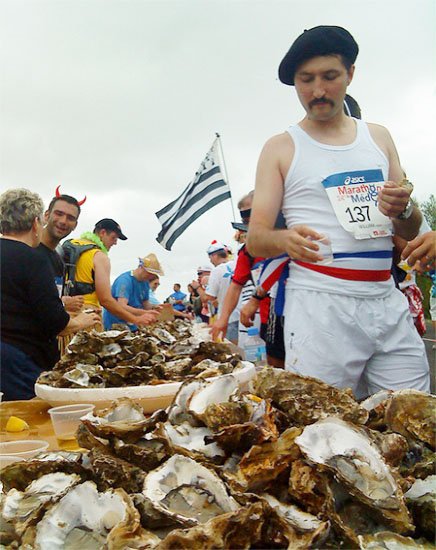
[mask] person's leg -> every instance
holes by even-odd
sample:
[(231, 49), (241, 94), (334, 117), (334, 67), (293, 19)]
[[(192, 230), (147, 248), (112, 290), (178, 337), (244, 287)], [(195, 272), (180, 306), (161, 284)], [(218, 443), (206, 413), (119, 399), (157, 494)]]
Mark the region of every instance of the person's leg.
[(367, 334), (364, 328), (371, 322), (366, 316), (365, 300), (344, 296), (305, 290), (289, 290), (286, 294), (284, 315), (285, 319), (284, 330), (285, 354), (285, 369), (304, 375), (319, 378), (327, 383), (340, 388), (350, 387), (356, 393), (367, 360), (374, 352), (371, 334)]
[(384, 389), (398, 390), (403, 389), (414, 389), (430, 392), (430, 373), (424, 344), (415, 327), (409, 311), (407, 299), (400, 291), (395, 290), (389, 297), (375, 301), (377, 310), (374, 314), (377, 322), (376, 351), (368, 362), (365, 374), (370, 395)]
[(22, 400), (27, 400), (35, 397), (34, 386), (36, 380), (42, 371), (34, 362), (30, 357), (16, 347), (6, 343), (2, 342), (0, 356), (1, 362), (0, 391), (4, 392), (3, 401)]
[(285, 362), (285, 355), (283, 335), (283, 317), (280, 317), (275, 314), (275, 298), (271, 298), (269, 314), (267, 323), (263, 325), (264, 329), (263, 336), (261, 332), (261, 337), (265, 340), (268, 365), (278, 368), (284, 368)]

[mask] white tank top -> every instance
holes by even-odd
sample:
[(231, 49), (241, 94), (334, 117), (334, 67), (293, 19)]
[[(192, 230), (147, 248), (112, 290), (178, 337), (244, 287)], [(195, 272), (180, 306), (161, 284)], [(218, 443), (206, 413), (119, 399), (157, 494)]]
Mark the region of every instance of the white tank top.
[[(326, 144), (318, 142), (311, 137), (299, 126), (292, 126), (287, 130), (293, 140), (295, 147), (295, 154), (284, 184), (284, 193), (282, 209), (288, 229), (297, 224), (305, 224), (320, 233), (327, 233), (330, 237), (334, 259), (330, 267), (359, 270), (390, 270), (392, 260), (392, 237), (369, 238), (358, 240), (340, 225), (322, 182), (343, 173), (361, 174), (362, 179), (371, 171), (379, 171), (381, 181), (388, 180), (389, 164), (385, 155), (373, 140), (365, 122), (354, 118), (356, 125), (356, 138), (351, 144), (340, 146)], [(393, 279), (379, 282), (346, 280), (316, 272), (291, 262), (287, 289), (309, 289), (360, 297), (382, 297), (388, 295), (394, 287)]]

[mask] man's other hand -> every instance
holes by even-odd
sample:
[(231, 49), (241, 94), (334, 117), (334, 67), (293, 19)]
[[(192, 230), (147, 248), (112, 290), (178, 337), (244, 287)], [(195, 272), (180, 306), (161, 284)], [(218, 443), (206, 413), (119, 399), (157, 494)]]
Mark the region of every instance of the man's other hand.
[(383, 187), (379, 192), (378, 197), (378, 207), (381, 213), (390, 218), (397, 218), (406, 208), (409, 201), (412, 190), (412, 188), (407, 186), (402, 186), (392, 181), (386, 181)]

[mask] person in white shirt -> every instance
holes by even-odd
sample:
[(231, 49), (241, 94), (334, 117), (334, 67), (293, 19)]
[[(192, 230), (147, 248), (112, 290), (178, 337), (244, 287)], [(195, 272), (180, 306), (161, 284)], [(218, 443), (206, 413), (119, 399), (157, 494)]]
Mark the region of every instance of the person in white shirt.
[[(306, 113), (302, 121), (271, 139), (265, 144), (258, 163), (255, 192), (246, 246), (251, 255), (271, 257), (286, 253), (292, 259), (286, 286), (284, 314), (285, 369), (319, 378), (337, 387), (350, 387), (359, 399), (383, 389), (412, 388), (429, 392), (429, 369), (424, 346), (411, 320), (406, 299), (394, 285), (390, 271), (392, 259), (392, 233), (409, 240), (416, 236), (423, 216), (410, 200), (413, 186), (405, 180), (395, 145), (387, 129), (346, 115), (343, 108), (346, 91), (353, 78), (359, 46), (347, 30), (336, 26), (319, 26), (304, 32), (294, 42), (280, 64), (279, 77), (283, 83), (293, 86)], [(317, 241), (328, 236), (334, 259), (327, 266)], [(273, 225), (281, 208), (288, 229), (275, 230)]]

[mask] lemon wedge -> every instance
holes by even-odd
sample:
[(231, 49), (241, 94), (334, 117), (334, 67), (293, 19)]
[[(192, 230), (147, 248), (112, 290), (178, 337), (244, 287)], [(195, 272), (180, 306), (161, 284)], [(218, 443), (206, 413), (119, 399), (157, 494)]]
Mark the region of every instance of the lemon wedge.
[(7, 422), (6, 427), (6, 431), (11, 432), (20, 432), (29, 429), (29, 425), (25, 421), (18, 417), (14, 416), (10, 416), (10, 417)]

